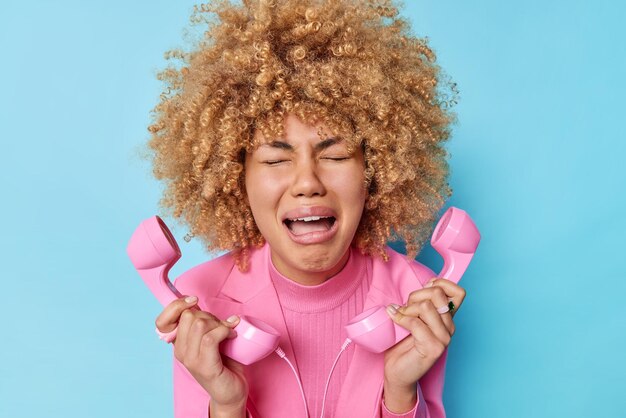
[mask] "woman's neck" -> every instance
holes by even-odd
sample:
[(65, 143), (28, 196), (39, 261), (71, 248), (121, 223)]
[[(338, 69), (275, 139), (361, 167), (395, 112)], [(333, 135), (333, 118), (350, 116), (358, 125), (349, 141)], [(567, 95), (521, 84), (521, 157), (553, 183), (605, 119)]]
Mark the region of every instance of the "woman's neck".
[(278, 272), (286, 278), (304, 286), (316, 286), (323, 283), (340, 272), (344, 268), (350, 257), (350, 248), (348, 248), (337, 264), (330, 269), (322, 271), (305, 271), (291, 268), (291, 267), (281, 262), (275, 257), (270, 248), (270, 253), (272, 264)]

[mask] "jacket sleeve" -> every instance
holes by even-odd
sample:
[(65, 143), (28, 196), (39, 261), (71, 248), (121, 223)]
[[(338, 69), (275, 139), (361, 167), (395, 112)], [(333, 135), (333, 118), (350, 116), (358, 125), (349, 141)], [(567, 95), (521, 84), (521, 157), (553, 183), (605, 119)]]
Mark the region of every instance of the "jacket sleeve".
[(435, 362), (431, 368), (419, 381), (419, 386), (421, 389), (425, 406), (424, 410), (420, 415), (420, 411), (414, 416), (417, 418), (445, 418), (446, 415), (443, 403), (443, 391), (445, 376), (445, 369), (447, 358), (448, 349), (446, 348), (440, 358)]
[(381, 400), (381, 418), (405, 418), (424, 417), (428, 417), (427, 413), (421, 390), (419, 383), (418, 382), (417, 391), (417, 399), (416, 403), (413, 408), (409, 411), (404, 413), (394, 413), (388, 410), (384, 402), (384, 396)]
[[(445, 378), (445, 371), (448, 349), (446, 348), (440, 358), (435, 362), (431, 368), (418, 382), (418, 401), (413, 416), (416, 418), (445, 418), (446, 415), (443, 403), (443, 390)], [(428, 281), (437, 276), (432, 270), (417, 261), (405, 262), (408, 264), (422, 286), (424, 286)], [(414, 278), (410, 278), (402, 282), (401, 291), (405, 301), (411, 291), (415, 290), (415, 283)], [(406, 260), (403, 255), (401, 260)], [(393, 418), (392, 414), (389, 418)]]
[(446, 416), (442, 398), (445, 373), (445, 367), (447, 356), (447, 348), (440, 358), (435, 362), (431, 368), (419, 381), (417, 387), (417, 402), (413, 409), (405, 413), (399, 414), (394, 413), (388, 410), (384, 403), (384, 395), (381, 399), (381, 418), (445, 418)]
[[(199, 265), (187, 271), (175, 280), (174, 285), (182, 294), (195, 295), (200, 298), (199, 305), (202, 309), (205, 299), (217, 294), (228, 276), (234, 265), (232, 258), (227, 254)], [(209, 395), (182, 364), (172, 355), (173, 363), (174, 418), (207, 418), (209, 414), (209, 405), (210, 399)], [(259, 417), (249, 406), (247, 417), (252, 418)], [(212, 278), (207, 281), (207, 277)]]
[[(179, 361), (174, 356), (173, 361), (173, 376), (174, 398), (174, 418), (205, 418), (210, 417), (209, 408), (210, 398), (208, 394)], [(258, 418), (258, 415), (252, 406), (248, 405), (246, 412), (246, 418)]]
[(209, 395), (180, 362), (173, 356), (173, 379), (174, 401), (174, 414), (175, 418), (208, 418)]

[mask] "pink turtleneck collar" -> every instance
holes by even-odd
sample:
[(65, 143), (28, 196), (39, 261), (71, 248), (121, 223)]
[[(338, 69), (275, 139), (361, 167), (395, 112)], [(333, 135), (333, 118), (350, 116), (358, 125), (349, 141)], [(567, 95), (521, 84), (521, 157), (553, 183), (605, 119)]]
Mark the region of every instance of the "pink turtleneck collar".
[(348, 260), (341, 271), (321, 284), (313, 286), (305, 286), (297, 283), (285, 277), (276, 269), (271, 260), (270, 249), (267, 253), (270, 270), (270, 276), (274, 285), (283, 308), (294, 312), (307, 313), (321, 312), (331, 310), (345, 302), (355, 291), (361, 282), (365, 271), (362, 256), (359, 251), (350, 246)]

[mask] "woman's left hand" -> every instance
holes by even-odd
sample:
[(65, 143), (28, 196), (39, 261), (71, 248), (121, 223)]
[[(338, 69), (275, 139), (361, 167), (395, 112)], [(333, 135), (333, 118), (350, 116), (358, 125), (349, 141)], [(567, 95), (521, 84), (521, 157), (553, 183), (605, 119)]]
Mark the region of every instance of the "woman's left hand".
[[(394, 307), (388, 307), (388, 312), (394, 322), (410, 331), (412, 334), (385, 352), (384, 381), (384, 397), (386, 407), (393, 412), (406, 412), (414, 406), (416, 399), (416, 388), (417, 382), (433, 365), (448, 346), (455, 331), (455, 326), (452, 318), (461, 305), (465, 297), (465, 290), (456, 284), (445, 279), (433, 278), (425, 288), (412, 292), (409, 297), (407, 304), (394, 310)], [(436, 309), (448, 306), (450, 299), (454, 305), (454, 311), (441, 314)]]

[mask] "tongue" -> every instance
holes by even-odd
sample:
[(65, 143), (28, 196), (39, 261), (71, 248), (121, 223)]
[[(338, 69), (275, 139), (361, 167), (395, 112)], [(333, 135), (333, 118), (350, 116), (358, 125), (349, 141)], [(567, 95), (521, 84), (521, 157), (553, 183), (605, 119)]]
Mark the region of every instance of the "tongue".
[(311, 221), (307, 222), (303, 221), (292, 221), (289, 227), (292, 232), (296, 235), (300, 235), (309, 233), (313, 232), (326, 231), (330, 229), (331, 225), (329, 218), (325, 218), (317, 221)]

